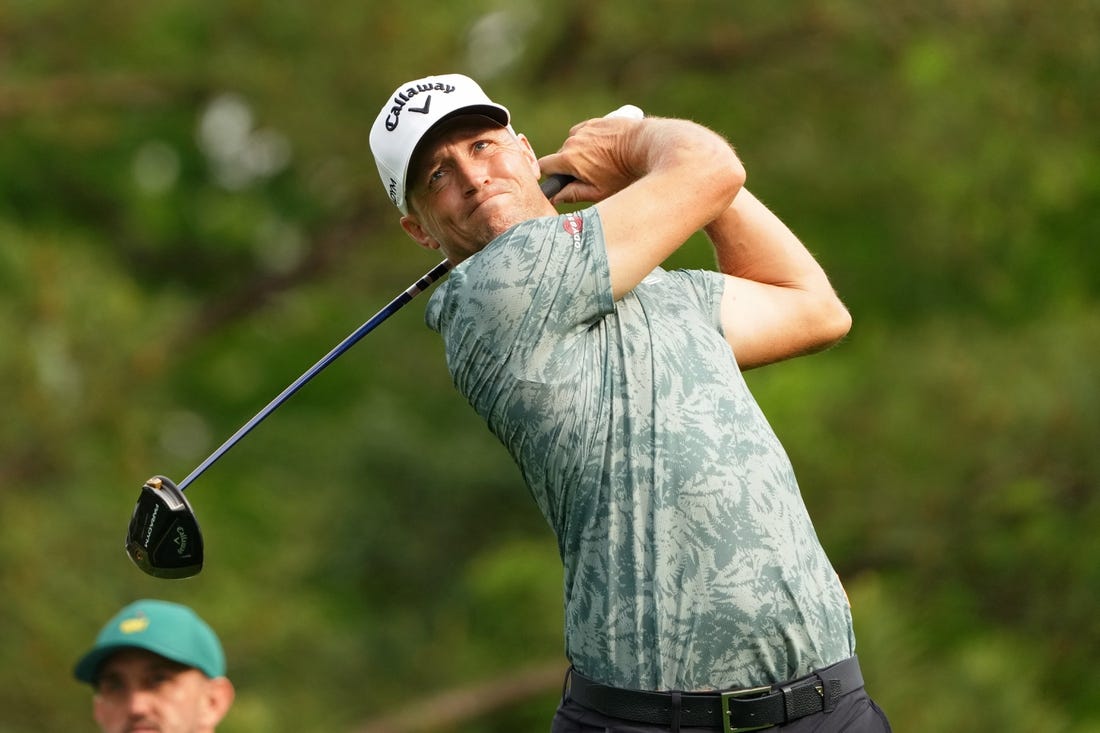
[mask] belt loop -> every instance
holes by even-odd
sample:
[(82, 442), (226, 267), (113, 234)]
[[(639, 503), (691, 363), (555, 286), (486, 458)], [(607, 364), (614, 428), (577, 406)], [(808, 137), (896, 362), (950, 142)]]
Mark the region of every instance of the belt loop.
[(680, 733), (681, 713), (681, 693), (678, 691), (672, 691), (670, 694), (672, 707), (671, 724), (671, 729), (672, 733)]
[(566, 700), (567, 693), (570, 687), (571, 679), (573, 671), (573, 667), (571, 664), (566, 671), (563, 679), (561, 695), (561, 701), (563, 704)]
[(823, 712), (828, 713), (832, 711), (836, 707), (842, 692), (840, 679), (831, 678), (833, 679), (823, 677), (820, 673), (814, 673), (819, 682), (815, 687), (822, 698), (823, 708)]

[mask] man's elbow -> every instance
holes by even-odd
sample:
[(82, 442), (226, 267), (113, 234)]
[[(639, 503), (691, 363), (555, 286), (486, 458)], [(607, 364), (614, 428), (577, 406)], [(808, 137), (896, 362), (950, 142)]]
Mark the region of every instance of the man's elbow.
[(824, 350), (838, 343), (846, 337), (852, 327), (852, 316), (841, 300), (834, 295), (819, 309), (815, 331), (817, 338), (816, 351)]

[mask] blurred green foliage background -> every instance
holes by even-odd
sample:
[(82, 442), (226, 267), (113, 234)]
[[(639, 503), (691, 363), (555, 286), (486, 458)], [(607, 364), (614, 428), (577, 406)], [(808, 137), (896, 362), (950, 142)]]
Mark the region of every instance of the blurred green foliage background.
[[(632, 101), (654, 115), (692, 117), (726, 134), (745, 160), (750, 188), (785, 219), (822, 261), (856, 320), (850, 338), (833, 351), (751, 373), (750, 382), (792, 457), (819, 533), (849, 591), (868, 684), (899, 730), (1100, 732), (1097, 601), (1100, 587), (1100, 248), (1100, 2), (1076, 0), (1050, 5), (1014, 0), (735, 3), (719, 0), (403, 3), (279, 0), (7, 0), (0, 9), (0, 518), (0, 732), (92, 730), (89, 691), (71, 679), (70, 669), (108, 615), (137, 596), (189, 602), (222, 633), (239, 697), (223, 728), (228, 733), (337, 730), (546, 731), (562, 670), (560, 569), (554, 543), (507, 457), (449, 384), (438, 339), (422, 325), (423, 301), (415, 301), (325, 371), (188, 490), (207, 539), (207, 568), (186, 582), (146, 578), (123, 555), (123, 532), (143, 480), (159, 472), (179, 480), (271, 398), (436, 261), (406, 239), (379, 183), (366, 139), (373, 116), (397, 83), (428, 73), (467, 72), (507, 105), (540, 154), (555, 150), (572, 123)], [(497, 701), (474, 689), (476, 715), (445, 704), (442, 718), (416, 723), (438, 694), (529, 674), (542, 681)], [(669, 266), (711, 266), (705, 241), (692, 239)]]

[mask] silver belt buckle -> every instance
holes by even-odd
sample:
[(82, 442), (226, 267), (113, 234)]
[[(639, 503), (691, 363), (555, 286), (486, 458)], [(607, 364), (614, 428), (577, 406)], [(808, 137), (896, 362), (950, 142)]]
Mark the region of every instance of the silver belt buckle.
[(774, 727), (772, 723), (758, 726), (744, 727), (732, 727), (730, 720), (730, 700), (734, 698), (742, 698), (771, 693), (774, 689), (769, 685), (720, 693), (721, 699), (723, 729), (724, 733), (746, 733), (750, 731), (756, 731)]

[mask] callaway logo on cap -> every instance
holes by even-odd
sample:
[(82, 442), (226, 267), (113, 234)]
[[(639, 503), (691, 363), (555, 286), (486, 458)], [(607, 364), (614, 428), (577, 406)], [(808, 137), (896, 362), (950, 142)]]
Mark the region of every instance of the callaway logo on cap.
[(383, 184), (391, 200), (404, 215), (408, 213), (406, 198), (406, 175), (416, 146), (428, 131), (439, 122), (461, 113), (485, 115), (505, 126), (509, 126), (510, 114), (506, 108), (491, 101), (478, 84), (468, 77), (458, 74), (427, 77), (402, 85), (396, 89), (381, 110), (372, 127), (369, 140)]

